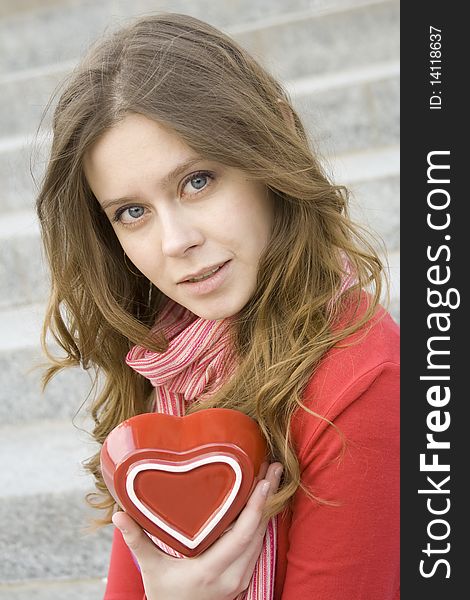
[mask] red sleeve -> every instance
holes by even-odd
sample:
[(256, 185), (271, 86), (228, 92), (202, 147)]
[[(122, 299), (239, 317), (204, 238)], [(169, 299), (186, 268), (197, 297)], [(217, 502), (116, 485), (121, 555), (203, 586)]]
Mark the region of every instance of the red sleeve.
[(139, 570), (119, 530), (115, 527), (106, 590), (103, 600), (144, 600), (145, 598), (142, 580)]
[(282, 600), (397, 600), (399, 596), (399, 392), (398, 364), (384, 363), (364, 374), (349, 388), (344, 390), (327, 417), (335, 423), (347, 440), (345, 453), (342, 460), (335, 460), (341, 449), (342, 442), (336, 431), (317, 418), (308, 416), (301, 432), (302, 440), (299, 456), (303, 482), (317, 497), (335, 502), (336, 506), (319, 505), (311, 500), (299, 489), (293, 501), (292, 523), (289, 532), (289, 547)]

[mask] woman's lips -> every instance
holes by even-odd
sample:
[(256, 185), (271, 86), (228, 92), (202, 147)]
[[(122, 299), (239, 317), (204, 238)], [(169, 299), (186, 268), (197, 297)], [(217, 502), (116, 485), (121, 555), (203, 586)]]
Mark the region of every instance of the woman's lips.
[(182, 286), (188, 292), (196, 295), (209, 293), (217, 289), (225, 280), (230, 270), (231, 261), (229, 260), (223, 264), (220, 268), (207, 278), (197, 281), (192, 282), (187, 280), (180, 283), (177, 285)]

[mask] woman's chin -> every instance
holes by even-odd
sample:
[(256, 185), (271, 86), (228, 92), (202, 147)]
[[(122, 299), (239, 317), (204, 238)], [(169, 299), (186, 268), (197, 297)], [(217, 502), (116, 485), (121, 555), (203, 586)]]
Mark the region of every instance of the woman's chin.
[(200, 318), (207, 320), (220, 320), (231, 317), (239, 312), (243, 306), (238, 306), (238, 303), (231, 303), (221, 300), (222, 301), (206, 302), (193, 303), (195, 302), (180, 303), (186, 308)]

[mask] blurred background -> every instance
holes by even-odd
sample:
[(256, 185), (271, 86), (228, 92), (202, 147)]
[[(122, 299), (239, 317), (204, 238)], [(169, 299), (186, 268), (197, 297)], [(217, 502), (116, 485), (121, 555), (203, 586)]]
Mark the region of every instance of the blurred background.
[(89, 600), (102, 598), (112, 532), (110, 526), (94, 534), (85, 531), (91, 511), (86, 507), (83, 495), (93, 487), (90, 477), (81, 470), (81, 461), (95, 452), (81, 408), (89, 388), (89, 377), (78, 369), (59, 375), (42, 396), (40, 390), (40, 361), (39, 334), (47, 296), (48, 276), (42, 260), (39, 233), (34, 211), (35, 188), (30, 171), (31, 156), (34, 176), (40, 181), (48, 150), (48, 120), (35, 140), (40, 118), (54, 88), (73, 67), (92, 40), (133, 17), (158, 10), (188, 13), (207, 21), (233, 36), (284, 83), (335, 183), (347, 185), (352, 192), (352, 215), (381, 235), (388, 254), (392, 313), (399, 320), (399, 2), (375, 0), (120, 0), (0, 0), (0, 259), (0, 536), (0, 599)]

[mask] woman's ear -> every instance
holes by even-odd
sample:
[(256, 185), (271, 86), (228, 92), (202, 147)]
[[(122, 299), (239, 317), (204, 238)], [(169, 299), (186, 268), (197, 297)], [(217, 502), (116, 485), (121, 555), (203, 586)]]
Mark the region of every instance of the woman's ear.
[(279, 107), (284, 119), (293, 132), (296, 133), (295, 119), (291, 108), (285, 101), (279, 98), (277, 100)]

